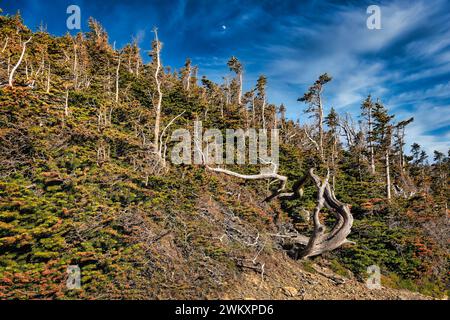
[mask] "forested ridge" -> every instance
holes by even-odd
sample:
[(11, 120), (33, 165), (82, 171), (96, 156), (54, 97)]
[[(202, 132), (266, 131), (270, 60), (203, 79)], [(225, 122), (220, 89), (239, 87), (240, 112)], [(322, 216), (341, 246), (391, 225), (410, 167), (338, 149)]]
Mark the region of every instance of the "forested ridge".
[[(286, 118), (286, 107), (271, 104), (265, 92), (271, 81), (262, 74), (249, 92), (244, 92), (245, 68), (236, 57), (231, 57), (228, 66), (233, 76), (216, 83), (201, 75), (201, 71), (187, 58), (184, 66), (164, 66), (164, 41), (154, 28), (149, 63), (144, 63), (142, 56), (147, 53), (134, 41), (122, 48), (114, 48), (99, 21), (89, 19), (89, 32), (55, 37), (42, 28), (34, 32), (24, 25), (21, 16), (0, 15), (0, 298), (108, 299), (221, 298), (243, 298), (237, 289), (249, 273), (255, 277), (254, 292), (266, 290), (264, 283), (275, 279), (293, 265), (311, 273), (317, 273), (314, 264), (326, 266), (344, 279), (365, 281), (367, 267), (377, 265), (381, 268), (383, 286), (411, 290), (439, 298), (448, 295), (449, 267), (448, 235), (449, 155), (438, 151), (428, 155), (419, 144), (405, 145), (408, 126), (414, 119), (399, 119), (391, 113), (381, 97), (368, 96), (361, 104), (361, 115), (338, 114), (331, 101), (323, 100), (333, 76), (326, 73), (312, 80), (308, 92), (299, 92), (298, 107), (306, 110), (303, 123)], [(169, 160), (171, 132), (177, 128), (192, 129), (194, 121), (202, 121), (203, 128), (234, 129), (280, 129), (280, 165), (268, 173), (264, 165), (222, 165), (218, 168), (201, 165), (175, 165)], [(353, 221), (345, 221), (352, 230), (337, 243), (322, 243), (317, 248), (297, 240), (303, 235), (314, 236), (317, 227), (331, 227), (348, 208)], [(66, 283), (70, 264), (81, 268), (81, 290), (68, 290)], [(311, 217), (317, 209), (321, 219), (313, 222)], [(244, 179), (238, 175), (257, 176), (262, 179)], [(318, 208), (318, 200), (325, 198), (327, 203)]]

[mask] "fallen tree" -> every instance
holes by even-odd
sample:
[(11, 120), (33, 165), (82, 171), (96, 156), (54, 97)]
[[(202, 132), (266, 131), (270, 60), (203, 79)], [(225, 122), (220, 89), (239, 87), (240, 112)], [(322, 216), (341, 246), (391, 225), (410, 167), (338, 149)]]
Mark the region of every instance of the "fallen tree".
[[(329, 172), (324, 180), (317, 175), (312, 167), (306, 176), (294, 183), (290, 192), (286, 192), (286, 188), (288, 177), (278, 174), (278, 166), (271, 162), (272, 170), (269, 172), (261, 172), (260, 174), (250, 175), (240, 174), (227, 169), (210, 167), (205, 160), (205, 167), (211, 171), (228, 175), (247, 180), (255, 180), (274, 179), (280, 181), (280, 188), (264, 200), (269, 201), (275, 198), (284, 199), (297, 199), (302, 197), (303, 193), (303, 186), (308, 180), (312, 180), (318, 189), (317, 196), (317, 204), (312, 214), (313, 228), (313, 234), (309, 237), (298, 234), (280, 235), (275, 236), (287, 237), (299, 244), (304, 246), (303, 250), (298, 253), (297, 257), (303, 259), (310, 257), (319, 255), (325, 252), (331, 251), (347, 243), (353, 243), (346, 238), (350, 234), (353, 223), (353, 217), (348, 205), (339, 201), (336, 197), (332, 188), (329, 183)], [(334, 214), (336, 221), (331, 229), (328, 232), (326, 226), (320, 221), (320, 214), (324, 206), (330, 209)]]

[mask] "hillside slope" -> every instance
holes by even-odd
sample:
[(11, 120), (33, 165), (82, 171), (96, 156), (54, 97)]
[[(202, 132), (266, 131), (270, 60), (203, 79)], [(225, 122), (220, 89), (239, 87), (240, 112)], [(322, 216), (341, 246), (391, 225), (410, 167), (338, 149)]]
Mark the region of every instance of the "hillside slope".
[[(131, 299), (294, 298), (317, 299), (421, 298), (421, 296), (393, 290), (368, 291), (363, 284), (368, 266), (375, 264), (381, 267), (383, 285), (410, 289), (439, 297), (444, 295), (448, 281), (448, 225), (446, 201), (448, 193), (448, 159), (432, 166), (408, 164), (408, 176), (393, 172), (395, 179), (403, 178), (419, 190), (410, 197), (398, 196), (391, 200), (385, 199), (384, 176), (380, 173), (369, 175), (366, 152), (346, 148), (335, 140), (333, 132), (326, 131), (327, 152), (334, 146), (336, 165), (333, 172), (336, 196), (350, 205), (355, 221), (349, 238), (356, 242), (307, 261), (293, 259), (302, 248), (279, 235), (287, 231), (312, 235), (309, 213), (316, 206), (316, 187), (310, 184), (305, 186), (303, 195), (300, 199), (264, 201), (277, 186), (264, 180), (248, 181), (207, 170), (203, 165), (163, 165), (154, 155), (155, 94), (158, 90), (154, 79), (155, 63), (143, 64), (137, 46), (129, 45), (120, 52), (124, 63), (116, 66), (119, 53), (108, 44), (107, 33), (92, 19), (90, 32), (74, 36), (55, 37), (45, 32), (33, 32), (23, 25), (21, 17), (0, 16), (0, 33), (10, 39), (8, 49), (1, 54), (0, 123), (0, 299)], [(192, 130), (194, 121), (201, 119), (205, 128), (247, 128), (250, 109), (234, 102), (230, 89), (205, 79), (189, 78), (190, 88), (185, 87), (186, 66), (178, 72), (164, 70), (159, 78), (162, 82), (161, 128), (173, 122), (167, 133), (179, 128)], [(281, 127), (280, 172), (289, 178), (289, 187), (314, 167), (324, 176), (328, 169), (304, 134), (308, 128), (285, 118), (279, 119), (276, 105), (267, 105), (267, 110), (260, 105), (253, 123), (259, 129), (267, 122)], [(7, 61), (18, 61), (24, 38), (34, 36), (26, 49), (26, 64), (17, 69), (13, 86), (7, 86)], [(68, 266), (78, 266), (81, 271), (81, 289), (72, 290), (66, 286)], [(344, 284), (323, 275), (330, 271), (319, 271), (326, 266), (340, 276), (353, 274)], [(262, 169), (260, 165), (231, 167), (240, 172), (254, 174)], [(265, 105), (264, 82), (261, 77), (257, 102)], [(332, 211), (324, 208), (322, 219), (333, 221)], [(49, 73), (33, 73), (42, 62)], [(384, 159), (379, 155), (377, 166), (382, 169)], [(231, 103), (225, 103), (224, 92), (230, 97)]]
[(225, 292), (222, 298), (231, 299), (260, 299), (265, 300), (269, 299), (282, 300), (427, 300), (433, 298), (418, 293), (405, 290), (394, 289), (384, 286), (379, 289), (368, 289), (365, 284), (350, 276), (345, 277), (337, 274), (327, 267), (321, 266), (321, 264), (327, 264), (326, 260), (322, 261), (317, 264), (308, 264), (306, 267), (299, 262), (293, 261), (285, 256), (276, 255), (271, 257), (270, 262), (266, 259), (266, 272), (263, 281), (261, 275), (257, 273), (244, 272), (238, 284), (229, 291)]

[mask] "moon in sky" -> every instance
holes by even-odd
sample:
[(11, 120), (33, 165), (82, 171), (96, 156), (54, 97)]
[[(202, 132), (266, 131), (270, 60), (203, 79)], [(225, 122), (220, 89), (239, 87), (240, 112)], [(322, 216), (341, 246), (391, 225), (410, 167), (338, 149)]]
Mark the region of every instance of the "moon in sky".
[(224, 25), (222, 25), (222, 29), (225, 30), (228, 28)]

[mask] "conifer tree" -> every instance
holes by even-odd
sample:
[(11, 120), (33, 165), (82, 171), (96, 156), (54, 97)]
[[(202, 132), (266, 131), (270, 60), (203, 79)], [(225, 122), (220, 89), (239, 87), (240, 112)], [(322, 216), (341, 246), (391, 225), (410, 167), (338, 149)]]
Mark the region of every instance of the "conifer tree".
[(182, 67), (181, 74), (182, 82), (184, 90), (185, 90), (189, 92), (190, 88), (191, 77), (192, 69), (192, 64), (191, 59), (187, 58), (185, 64), (183, 69)]
[(267, 79), (264, 75), (260, 75), (257, 81), (256, 88), (257, 96), (257, 100), (260, 107), (261, 120), (262, 128), (266, 130), (266, 114), (265, 116), (266, 108), (266, 102), (267, 104), (266, 97), (266, 93)]
[(325, 118), (325, 122), (329, 128), (330, 140), (330, 146), (331, 150), (330, 155), (330, 164), (329, 166), (332, 172), (332, 182), (333, 190), (335, 187), (336, 169), (336, 165), (338, 149), (338, 130), (339, 120), (338, 115), (334, 108), (332, 107), (329, 114)]
[(243, 67), (242, 65), (237, 58), (233, 56), (234, 57), (231, 57), (227, 64), (231, 71), (235, 72), (238, 78), (238, 88), (237, 101), (238, 105), (241, 105), (242, 101), (242, 97), (243, 79)]
[(394, 116), (393, 115), (389, 115), (387, 110), (380, 101), (376, 101), (373, 112), (374, 125), (373, 130), (374, 135), (374, 139), (377, 144), (378, 149), (380, 153), (384, 156), (384, 161), (386, 185), (386, 196), (389, 201), (391, 198), (391, 187), (390, 164), (390, 158), (392, 139), (392, 134), (393, 126), (391, 122)]
[(369, 151), (370, 163), (371, 173), (375, 175), (376, 169), (375, 164), (374, 143), (373, 122), (373, 118), (374, 104), (371, 98), (370, 94), (363, 103), (361, 107), (362, 112), (361, 113), (362, 117), (366, 120), (367, 128), (366, 139)]
[(396, 151), (398, 155), (399, 163), (399, 171), (402, 176), (405, 171), (405, 157), (404, 153), (405, 137), (405, 130), (406, 126), (413, 122), (415, 118), (409, 118), (409, 119), (402, 121), (401, 121), (395, 126), (394, 145)]
[(305, 112), (312, 115), (310, 116), (316, 119), (316, 125), (318, 129), (318, 137), (316, 142), (315, 140), (321, 161), (325, 161), (324, 150), (324, 134), (323, 125), (324, 119), (323, 102), (323, 98), (322, 96), (324, 88), (324, 85), (331, 81), (333, 79), (326, 73), (320, 76), (318, 80), (314, 83), (302, 97), (297, 100), (305, 103), (309, 106), (308, 107)]

